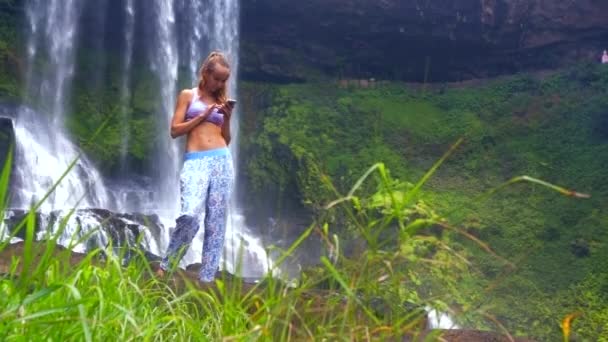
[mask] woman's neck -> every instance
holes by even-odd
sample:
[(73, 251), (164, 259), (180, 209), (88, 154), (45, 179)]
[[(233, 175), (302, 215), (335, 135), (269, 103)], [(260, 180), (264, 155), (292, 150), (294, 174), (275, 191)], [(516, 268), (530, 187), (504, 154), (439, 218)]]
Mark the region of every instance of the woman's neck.
[(215, 96), (205, 88), (199, 86), (198, 89), (198, 93), (200, 98), (206, 100), (212, 100), (213, 102), (217, 102), (217, 100)]

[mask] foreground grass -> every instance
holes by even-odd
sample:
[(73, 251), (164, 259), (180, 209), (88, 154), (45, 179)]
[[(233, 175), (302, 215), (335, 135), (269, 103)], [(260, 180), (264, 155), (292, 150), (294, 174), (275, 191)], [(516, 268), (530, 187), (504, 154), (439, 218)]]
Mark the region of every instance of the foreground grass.
[(367, 299), (359, 298), (351, 287), (359, 287), (363, 285), (335, 268), (327, 259), (323, 260), (327, 276), (319, 275), (305, 279), (297, 288), (289, 288), (283, 283), (270, 277), (257, 284), (244, 284), (238, 278), (226, 277), (218, 279), (212, 285), (201, 285), (192, 277), (180, 271), (168, 279), (158, 279), (153, 276), (154, 267), (140, 254), (125, 267), (120, 256), (108, 255), (100, 260), (101, 250), (84, 256), (55, 245), (52, 239), (39, 243), (28, 240), (19, 245), (6, 246), (0, 252), (5, 261), (10, 257), (0, 276), (0, 340), (34, 340), (41, 336), (48, 340), (221, 340), (289, 340), (293, 338), (317, 339), (322, 338), (353, 340), (398, 336), (422, 330), (424, 320), (421, 310), (400, 311), (398, 317), (389, 303), (378, 297), (385, 307), (379, 312), (369, 307)]
[[(78, 255), (56, 243), (64, 228), (67, 217), (54, 235), (47, 235), (43, 242), (34, 242), (36, 222), (35, 205), (27, 216), (17, 227), (11, 227), (11, 235), (15, 236), (19, 230), (25, 230), (25, 240), (17, 245), (10, 245), (8, 236), (0, 245), (1, 264), (0, 271), (0, 339), (10, 341), (46, 339), (51, 341), (76, 340), (179, 340), (279, 340), (306, 339), (359, 340), (381, 339), (416, 334), (425, 328), (425, 314), (419, 307), (403, 306), (404, 297), (398, 290), (410, 279), (400, 272), (385, 273), (385, 267), (377, 268), (382, 262), (402, 259), (400, 253), (384, 257), (378, 248), (362, 254), (363, 265), (339, 257), (332, 260), (323, 257), (319, 269), (302, 278), (298, 288), (289, 288), (282, 282), (269, 276), (257, 284), (244, 284), (237, 278), (220, 278), (210, 285), (202, 285), (184, 272), (175, 272), (171, 278), (159, 279), (154, 277), (154, 267), (139, 250), (126, 266), (122, 255), (114, 255), (111, 248), (97, 250), (87, 255)], [(0, 205), (4, 207), (7, 194), (11, 156), (0, 177)], [(302, 237), (286, 252), (285, 257), (315, 230), (328, 240), (329, 230), (312, 225)], [(390, 290), (381, 295), (374, 294), (379, 288), (369, 279), (382, 276), (381, 286)], [(401, 226), (406, 217), (401, 214), (396, 218), (387, 213), (384, 226), (396, 220)], [(381, 204), (387, 208), (398, 203), (387, 199)], [(391, 189), (383, 188), (382, 197)], [(399, 204), (403, 209), (406, 203), (400, 200)], [(380, 303), (380, 308), (374, 307), (373, 302)], [(422, 305), (422, 300), (410, 301)], [(402, 291), (410, 296), (415, 292)], [(415, 203), (409, 198), (407, 205)]]
[[(200, 284), (185, 272), (178, 271), (165, 280), (154, 277), (155, 264), (151, 264), (139, 250), (126, 266), (122, 255), (112, 255), (112, 248), (100, 249), (87, 255), (78, 255), (56, 244), (67, 218), (53, 236), (47, 235), (43, 242), (34, 242), (36, 224), (34, 210), (12, 230), (13, 237), (21, 228), (25, 230), (25, 240), (19, 245), (9, 245), (7, 238), (0, 246), (0, 256), (3, 261), (0, 268), (0, 339), (5, 340), (35, 340), (42, 336), (48, 340), (269, 340), (379, 340), (413, 338), (434, 340), (443, 332), (427, 330), (425, 306), (430, 306), (449, 311), (448, 303), (459, 302), (456, 297), (463, 294), (456, 285), (469, 266), (462, 251), (437, 236), (421, 233), (428, 228), (446, 226), (444, 220), (417, 199), (420, 188), (460, 141), (415, 184), (403, 183), (392, 179), (383, 164), (376, 164), (361, 177), (345, 197), (335, 190), (337, 199), (325, 205), (329, 216), (319, 223), (313, 223), (275, 264), (279, 264), (312, 234), (317, 234), (331, 257), (322, 257), (319, 266), (303, 273), (296, 288), (269, 276), (256, 284), (245, 284), (235, 277), (221, 277), (211, 284)], [(347, 219), (353, 231), (364, 240), (367, 246), (356, 255), (347, 257), (340, 248), (340, 239), (325, 222), (337, 217)], [(9, 167), (5, 167), (0, 178), (0, 199), (6, 199)], [(364, 182), (374, 182), (378, 191), (368, 196), (359, 194)], [(425, 278), (443, 286), (428, 288)], [(462, 314), (477, 314), (465, 309)]]
[(105, 265), (94, 265), (90, 256), (71, 269), (59, 261), (50, 261), (45, 265), (43, 273), (34, 276), (16, 275), (7, 275), (1, 280), (2, 302), (2, 324), (0, 331), (3, 340), (35, 339), (39, 335), (51, 340), (110, 340), (149, 339), (153, 337), (164, 339), (182, 336), (200, 340), (205, 336), (213, 336), (217, 334), (207, 320), (200, 319), (205, 311), (205, 306), (213, 305), (213, 301), (201, 296), (196, 296), (194, 292), (188, 292), (178, 295), (158, 282), (144, 277), (145, 273), (133, 264), (123, 269), (116, 258), (109, 258)]
[[(312, 234), (317, 234), (329, 256), (321, 258), (319, 267), (304, 272), (295, 288), (269, 276), (255, 284), (245, 284), (239, 278), (223, 276), (211, 284), (199, 284), (194, 276), (180, 270), (164, 280), (154, 277), (156, 264), (150, 263), (139, 250), (126, 266), (122, 255), (111, 254), (112, 248), (100, 249), (87, 255), (78, 255), (56, 244), (63, 228), (42, 242), (34, 242), (34, 210), (15, 230), (25, 229), (26, 240), (17, 245), (8, 245), (8, 239), (0, 245), (0, 323), (0, 338), (7, 341), (36, 340), (43, 336), (48, 340), (179, 340), (271, 341), (308, 340), (438, 340), (444, 332), (428, 330), (425, 307), (430, 306), (464, 317), (490, 318), (488, 325), (504, 334), (504, 339), (515, 340), (504, 326), (479, 305), (480, 299), (458, 284), (469, 277), (471, 267), (466, 250), (448, 241), (432, 230), (449, 229), (468, 238), (497, 262), (509, 267), (511, 263), (495, 253), (484, 243), (451, 225), (418, 199), (420, 189), (460, 142), (459, 140), (416, 184), (409, 184), (392, 179), (383, 164), (376, 164), (363, 175), (345, 196), (340, 195), (327, 178), (328, 188), (334, 188), (337, 199), (326, 205), (327, 220), (346, 219), (354, 233), (362, 238), (366, 245), (359, 253), (346, 256), (340, 248), (340, 239), (326, 223), (314, 223), (275, 263), (279, 264)], [(523, 181), (537, 183), (566, 194), (567, 190), (527, 177), (519, 177), (505, 184)], [(374, 182), (378, 190), (369, 196), (359, 194), (364, 182)], [(7, 181), (7, 167), (0, 178), (0, 197), (4, 200)], [(459, 312), (451, 311), (455, 304)]]

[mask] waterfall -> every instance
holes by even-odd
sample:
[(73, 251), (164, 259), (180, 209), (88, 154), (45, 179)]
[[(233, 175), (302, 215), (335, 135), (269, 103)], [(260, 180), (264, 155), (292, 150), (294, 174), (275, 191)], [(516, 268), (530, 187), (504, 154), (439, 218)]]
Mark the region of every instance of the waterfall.
[[(228, 222), (224, 260), (227, 269), (233, 272), (239, 273), (246, 277), (256, 277), (259, 273), (264, 273), (272, 267), (272, 262), (263, 248), (261, 240), (251, 232), (245, 224), (245, 218), (237, 201), (239, 194), (238, 172), (237, 171), (231, 203), (229, 223)], [(210, 46), (225, 52), (231, 64), (231, 78), (229, 84), (229, 93), (232, 98), (238, 98), (236, 83), (239, 69), (239, 42), (238, 38), (239, 30), (239, 6), (237, 0), (214, 0), (211, 9), (213, 16), (213, 24), (210, 34), (211, 39)], [(237, 102), (231, 122), (232, 140), (230, 146), (235, 170), (238, 170), (238, 144), (239, 116), (240, 108)]]
[[(32, 109), (24, 106), (20, 109), (15, 122), (15, 132), (17, 141), (16, 180), (19, 187), (13, 206), (18, 207), (27, 207), (33, 202), (41, 199), (80, 153), (79, 149), (71, 143), (64, 132), (64, 117), (68, 109), (69, 92), (74, 69), (74, 53), (80, 4), (74, 0), (56, 0), (50, 1), (35, 0), (27, 2), (26, 9), (28, 27), (26, 88), (27, 96), (37, 109)], [(99, 206), (108, 207), (107, 195), (100, 175), (83, 155), (76, 165), (42, 206), (42, 210), (51, 210), (61, 207), (88, 206)], [(37, 63), (42, 59), (47, 63)]]
[(135, 18), (134, 15), (134, 0), (125, 0), (124, 10), (125, 14), (125, 32), (123, 64), (121, 88), (120, 91), (120, 98), (122, 118), (125, 124), (121, 126), (120, 169), (123, 174), (128, 172), (127, 161), (127, 156), (130, 138), (130, 130), (127, 124), (131, 117), (128, 103), (131, 96), (130, 89), (130, 73), (132, 61)]
[(154, 0), (151, 4), (155, 21), (151, 24), (155, 35), (149, 56), (153, 73), (157, 75), (160, 87), (160, 110), (158, 123), (160, 139), (157, 139), (156, 156), (154, 164), (158, 166), (158, 170), (153, 170), (155, 174), (154, 178), (158, 179), (157, 196), (156, 200), (159, 205), (159, 215), (177, 216), (179, 208), (179, 186), (180, 148), (178, 141), (170, 139), (170, 124), (174, 109), (175, 100), (177, 95), (177, 70), (179, 61), (175, 28), (175, 17), (173, 0)]
[[(168, 242), (169, 232), (179, 212), (179, 174), (184, 146), (183, 139), (171, 140), (169, 131), (175, 103), (180, 88), (195, 86), (200, 65), (211, 50), (222, 50), (231, 62), (230, 97), (237, 98), (239, 4), (237, 0), (119, 0), (119, 12), (107, 6), (116, 6), (117, 2), (88, 3), (84, 0), (26, 0), (26, 12), (28, 25), (26, 91), (29, 102), (15, 116), (15, 130), (17, 142), (17, 193), (15, 207), (27, 208), (33, 200), (40, 199), (74, 159), (81, 155), (76, 165), (44, 204), (40, 211), (47, 213), (73, 208), (99, 208), (122, 212), (139, 212), (157, 216), (166, 228), (154, 236), (158, 241), (149, 246), (151, 252), (158, 255), (163, 253)], [(73, 75), (77, 74), (75, 56), (80, 43), (84, 42), (97, 53), (103, 53), (84, 78), (94, 86), (116, 88), (119, 94), (117, 101), (121, 119), (119, 155), (120, 174), (104, 180), (94, 166), (65, 133), (66, 118), (71, 114), (70, 106)], [(260, 240), (245, 225), (245, 220), (236, 202), (238, 187), (237, 182), (231, 204), (223, 266), (232, 273), (241, 268), (243, 277), (259, 277), (266, 272), (270, 263)], [(133, 114), (131, 106), (133, 100), (135, 83), (142, 81), (142, 73), (146, 81), (155, 83), (144, 96), (154, 109), (154, 113), (146, 113), (157, 125), (153, 134), (153, 143), (149, 175), (134, 175), (129, 168), (129, 149), (132, 142), (129, 122)], [(232, 139), (230, 147), (237, 170), (239, 106), (238, 102), (231, 121)], [(202, 246), (202, 229), (180, 265), (200, 262)], [(117, 84), (104, 83), (113, 72), (120, 74)], [(111, 65), (115, 59), (119, 61), (120, 69)], [(112, 43), (117, 41), (123, 42), (119, 49)]]
[[(56, 0), (47, 1), (39, 0), (28, 1), (26, 10), (30, 31), (28, 43), (28, 51), (27, 92), (30, 97), (42, 100), (43, 104), (49, 102), (51, 106), (45, 105), (44, 107), (56, 127), (61, 127), (65, 113), (67, 100), (66, 95), (74, 72), (74, 43), (77, 32), (77, 22), (80, 6), (76, 0), (68, 0), (64, 1)], [(48, 67), (36, 69), (34, 66), (37, 58), (42, 53), (49, 63)]]

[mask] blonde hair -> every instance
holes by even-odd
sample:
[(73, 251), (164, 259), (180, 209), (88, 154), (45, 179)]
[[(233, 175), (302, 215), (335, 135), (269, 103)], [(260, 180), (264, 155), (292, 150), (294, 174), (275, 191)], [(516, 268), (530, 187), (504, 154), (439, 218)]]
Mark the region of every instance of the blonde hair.
[[(218, 51), (212, 51), (208, 56), (203, 62), (199, 70), (199, 79), (198, 88), (202, 91), (207, 81), (207, 77), (210, 73), (214, 71), (217, 64), (221, 65), (229, 69), (231, 68), (224, 54)], [(212, 94), (215, 98), (216, 102), (221, 104), (225, 103), (228, 97), (227, 92), (227, 84), (224, 84), (224, 87), (218, 90), (216, 93)]]

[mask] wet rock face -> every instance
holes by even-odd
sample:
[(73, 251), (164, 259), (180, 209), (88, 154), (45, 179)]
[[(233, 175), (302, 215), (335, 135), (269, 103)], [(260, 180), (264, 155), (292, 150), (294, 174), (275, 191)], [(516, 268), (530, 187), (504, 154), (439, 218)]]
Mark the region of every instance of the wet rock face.
[[(4, 106), (0, 106), (0, 173), (3, 171), (8, 161), (9, 153), (12, 153), (10, 168), (9, 188), (17, 183), (14, 174), (14, 152), (16, 145), (15, 131), (13, 119), (11, 117), (7, 116), (8, 108)], [(5, 198), (0, 198), (1, 203), (4, 199)], [(5, 189), (10, 193), (10, 189)], [(8, 198), (9, 194), (4, 194)]]
[(303, 2), (295, 2), (287, 0), (257, 0), (242, 2), (241, 23), (241, 74), (245, 79), (279, 81), (300, 81), (322, 76), (353, 78), (401, 79), (415, 81), (444, 81), (496, 75), (524, 70), (542, 69), (562, 66), (575, 61), (598, 59), (602, 50), (608, 43), (608, 2), (592, 0), (565, 1), (525, 0), (435, 0), (431, 1), (409, 0), (314, 0)]
[[(68, 210), (58, 210), (47, 213), (35, 212), (35, 240), (42, 240), (56, 237), (58, 244), (65, 247), (72, 246), (74, 251), (81, 253), (86, 253), (99, 248), (113, 248), (118, 256), (121, 249), (126, 248), (124, 258), (129, 259), (135, 251), (131, 249), (137, 249), (143, 252), (146, 257), (151, 260), (158, 260), (154, 249), (161, 245), (162, 233), (165, 228), (156, 215), (147, 215), (136, 213), (117, 213), (104, 209), (89, 208), (91, 209), (79, 209), (72, 212)], [(20, 240), (25, 239), (25, 229), (15, 230), (28, 214), (28, 210), (18, 209), (9, 209), (4, 212), (4, 221), (0, 223), (0, 237), (4, 239), (11, 233), (15, 233), (15, 237)]]
[(15, 147), (15, 137), (14, 126), (12, 118), (4, 116), (3, 117), (0, 111), (0, 171), (4, 166), (10, 149)]

